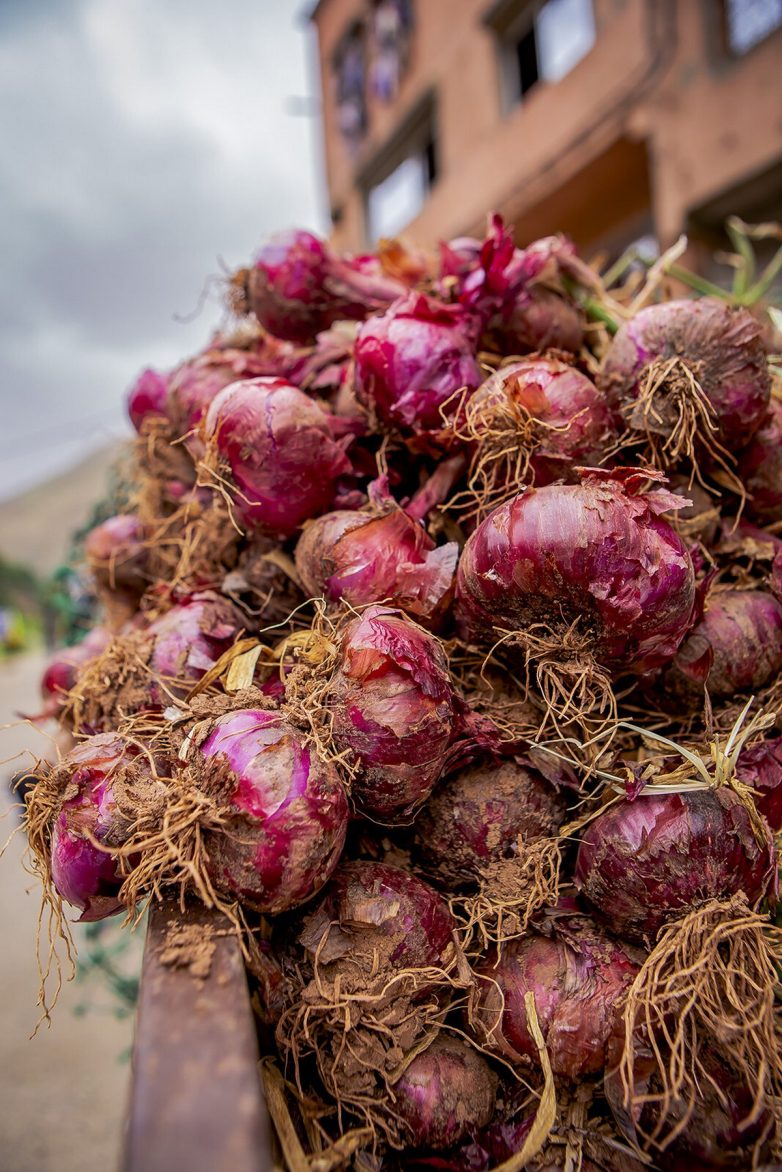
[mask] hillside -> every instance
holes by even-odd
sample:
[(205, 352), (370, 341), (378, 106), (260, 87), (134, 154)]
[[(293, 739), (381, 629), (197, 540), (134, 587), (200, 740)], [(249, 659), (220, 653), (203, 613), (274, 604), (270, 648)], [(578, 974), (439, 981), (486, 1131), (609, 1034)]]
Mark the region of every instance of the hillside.
[(90, 453), (79, 464), (13, 499), (0, 503), (0, 552), (10, 560), (27, 564), (41, 574), (51, 573), (60, 563), (68, 546), (71, 533), (85, 521), (93, 505), (104, 495), (109, 469), (123, 447), (115, 443)]

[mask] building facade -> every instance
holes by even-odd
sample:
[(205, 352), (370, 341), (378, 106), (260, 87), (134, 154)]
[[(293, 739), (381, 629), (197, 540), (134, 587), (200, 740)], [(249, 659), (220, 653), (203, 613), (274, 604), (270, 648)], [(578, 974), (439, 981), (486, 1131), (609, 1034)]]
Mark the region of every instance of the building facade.
[(560, 229), (570, 235), (585, 255), (617, 256), (627, 245), (643, 239), (650, 249), (667, 246), (686, 230), (695, 249), (719, 247), (724, 216), (733, 212), (752, 222), (782, 217), (782, 0), (320, 0), (310, 15), (318, 34), (325, 159), (333, 239), (338, 246), (356, 252), (384, 236), (400, 235), (429, 248), (443, 238), (483, 232), (487, 210), (499, 210), (514, 226), (519, 244)]

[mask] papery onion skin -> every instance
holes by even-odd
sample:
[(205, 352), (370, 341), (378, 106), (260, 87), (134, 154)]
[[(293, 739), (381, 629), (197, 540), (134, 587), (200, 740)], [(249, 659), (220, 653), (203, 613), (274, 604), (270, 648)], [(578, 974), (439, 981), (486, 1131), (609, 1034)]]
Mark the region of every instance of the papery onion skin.
[(151, 701), (164, 707), (174, 698), (183, 698), (192, 684), (203, 676), (232, 644), (244, 626), (243, 616), (229, 601), (216, 593), (205, 591), (193, 595), (170, 609), (150, 624), (146, 632), (153, 642), (149, 663), (156, 678), (150, 682), (149, 695)]
[(80, 921), (91, 922), (105, 918), (122, 910), (118, 895), (124, 878), (117, 857), (94, 842), (117, 847), (122, 846), (129, 828), (126, 819), (120, 814), (115, 800), (112, 777), (132, 760), (138, 769), (149, 771), (145, 757), (115, 734), (110, 733), (92, 737), (77, 744), (57, 767), (68, 775), (68, 794), (74, 787), (76, 792), (63, 802), (53, 824), (51, 835), (51, 873), (56, 890), (67, 902), (81, 910)]
[(424, 1051), (413, 1058), (393, 1087), (394, 1097), (393, 1109), (407, 1126), (413, 1147), (444, 1151), (459, 1143), (474, 1130), (487, 1126), (491, 1120), (494, 1109), (498, 1078), (478, 1052), (462, 1039), (441, 1032)]
[(58, 650), (49, 660), (41, 679), (40, 689), (45, 705), (42, 716), (56, 716), (64, 705), (67, 695), (76, 683), (80, 668), (105, 650), (111, 640), (111, 633), (106, 627), (98, 626), (88, 632), (84, 639), (78, 644)]
[(137, 515), (121, 514), (110, 518), (93, 528), (86, 537), (84, 544), (84, 552), (92, 573), (99, 585), (108, 590), (123, 590), (142, 594), (149, 583), (148, 563), (144, 527)]
[(739, 781), (755, 790), (753, 798), (758, 809), (768, 823), (772, 831), (776, 833), (782, 830), (782, 737), (776, 737), (741, 750), (736, 763), (736, 776)]
[[(761, 425), (770, 397), (770, 377), (759, 323), (748, 311), (711, 298), (679, 300), (664, 302), (643, 309), (620, 327), (606, 356), (598, 382), (605, 391), (613, 408), (620, 416), (631, 417), (645, 375), (651, 363), (679, 358), (691, 369), (713, 410), (720, 438), (732, 453), (749, 441)], [(658, 425), (663, 435), (675, 423), (673, 419)]]
[(392, 824), (409, 819), (431, 791), (443, 770), (458, 711), (445, 657), (439, 641), (398, 612), (382, 606), (371, 606), (347, 625), (340, 647), (341, 662), (331, 681), (329, 695), (334, 743), (340, 753), (348, 749), (360, 766), (353, 782), (352, 795), (359, 811), (377, 821)]
[(755, 693), (782, 671), (782, 606), (772, 594), (758, 590), (729, 590), (711, 592), (707, 600), (705, 614), (683, 642), (662, 679), (662, 686), (666, 693), (691, 707), (702, 705), (705, 688), (713, 699), (724, 699), (739, 693)]
[(452, 598), (459, 549), (455, 541), (437, 548), (423, 526), (393, 505), (387, 511), (376, 513), (345, 510), (326, 514), (308, 523), (296, 547), (296, 565), (306, 593), (336, 602), (342, 600), (356, 607), (383, 600), (403, 610), (425, 624), (434, 624), (445, 614)]
[(416, 819), (415, 828), (417, 856), (432, 879), (449, 891), (475, 884), (488, 864), (515, 855), (520, 836), (523, 841), (554, 834), (564, 821), (566, 806), (554, 787), (531, 765), (521, 760), (485, 761), (460, 771), (441, 782)]
[(455, 416), (459, 407), (459, 392), (469, 393), (481, 383), (482, 375), (476, 356), (477, 342), (475, 319), (459, 306), (453, 306), (418, 293), (411, 293), (395, 301), (383, 314), (370, 318), (359, 328), (354, 351), (356, 397), (384, 427), (436, 446), (438, 433), (443, 431), (447, 418)]
[(579, 619), (588, 637), (595, 660), (608, 668), (643, 673), (673, 657), (691, 622), (695, 600), (695, 581), (692, 561), (682, 541), (659, 514), (676, 505), (679, 499), (661, 489), (645, 492), (644, 473), (622, 470), (605, 473), (583, 469), (582, 484), (532, 487), (495, 509), (471, 535), (463, 551), (457, 575), (456, 612), (463, 638), (469, 641), (496, 642), (495, 630), (524, 630), (534, 623), (550, 624), (552, 617), (567, 625)]
[(554, 1074), (573, 1081), (604, 1070), (609, 1043), (618, 1026), (618, 1008), (639, 967), (621, 946), (607, 937), (584, 917), (574, 917), (555, 927), (551, 937), (537, 934), (505, 942), (498, 957), (487, 956), (474, 967), (479, 981), (469, 1011), (471, 1025), (481, 1042), (514, 1064), (529, 1065), (538, 1062), (538, 1049), (528, 1027), (525, 994), (534, 993), (536, 1012)]
[(747, 513), (763, 524), (770, 524), (782, 520), (782, 400), (772, 396), (767, 414), (749, 444), (738, 455), (737, 472), (748, 496)]
[[(400, 868), (375, 862), (355, 861), (340, 865), (324, 893), (323, 900), (306, 920), (300, 941), (313, 960), (317, 955), (327, 974), (338, 969), (343, 973), (344, 987), (365, 988), (367, 980), (376, 978), (385, 984), (393, 973), (409, 970), (443, 969), (453, 957), (453, 935), (456, 925), (444, 898), (420, 878)], [(422, 973), (416, 983), (417, 993), (425, 993), (435, 980)]]
[[(470, 399), (467, 410), (471, 431), (480, 446), (483, 419), (490, 422), (497, 409), (518, 412), (524, 432), (520, 434), (520, 444), (529, 449), (531, 481), (540, 486), (562, 478), (570, 480), (578, 479), (572, 466), (596, 464), (615, 437), (611, 414), (604, 396), (587, 377), (572, 366), (556, 358), (541, 356), (503, 366), (488, 378)], [(508, 487), (517, 491), (520, 485)]]
[(212, 731), (197, 751), (207, 763), (216, 758), (226, 763), (233, 775), (228, 802), (229, 822), (225, 829), (208, 832), (206, 843), (210, 876), (219, 890), (262, 912), (275, 914), (292, 909), (314, 896), (329, 878), (337, 864), (344, 846), (349, 814), (347, 797), (333, 765), (318, 758), (314, 750), (304, 744), (302, 735), (278, 713), (261, 709), (242, 709), (218, 718)]
[(734, 792), (723, 786), (715, 790), (640, 796), (632, 802), (625, 801), (597, 816), (585, 830), (579, 847), (575, 871), (576, 886), (612, 933), (632, 942), (652, 942), (666, 922), (711, 899), (726, 899), (743, 892), (753, 906), (771, 889), (775, 854), (770, 832), (762, 846), (758, 843), (746, 808)]
[(143, 371), (128, 392), (127, 401), (128, 414), (136, 431), (140, 431), (144, 420), (154, 415), (165, 416), (168, 390), (168, 377), (148, 367)]
[(211, 404), (204, 421), (207, 442), (213, 444), (221, 459), (227, 462), (235, 489), (233, 496), (237, 515), (250, 529), (290, 537), (304, 521), (326, 511), (334, 500), (337, 479), (350, 472), (350, 463), (344, 452), (345, 442), (334, 440), (329, 416), (302, 391), (281, 379), (260, 378), (233, 383), (218, 394)]

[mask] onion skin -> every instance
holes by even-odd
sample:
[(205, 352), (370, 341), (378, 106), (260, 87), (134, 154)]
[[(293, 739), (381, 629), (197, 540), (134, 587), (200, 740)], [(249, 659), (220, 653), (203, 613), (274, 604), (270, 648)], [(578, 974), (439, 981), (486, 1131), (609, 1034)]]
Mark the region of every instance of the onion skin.
[(416, 819), (415, 827), (417, 852), (426, 870), (438, 884), (450, 892), (477, 883), (486, 865), (515, 854), (519, 837), (524, 840), (554, 834), (564, 820), (566, 805), (554, 788), (529, 764), (521, 760), (482, 762), (447, 778), (437, 787)]
[(642, 673), (659, 666), (674, 655), (690, 624), (695, 602), (695, 577), (691, 559), (681, 539), (658, 514), (676, 505), (679, 499), (660, 489), (646, 492), (643, 475), (626, 469), (605, 473), (582, 469), (582, 484), (532, 487), (495, 509), (472, 534), (464, 548), (457, 575), (456, 613), (462, 636), (468, 641), (495, 641), (497, 628), (523, 631), (533, 623), (549, 623), (554, 614), (567, 625), (580, 618), (589, 634), (591, 649), (597, 662), (609, 668)]
[(408, 1127), (413, 1147), (443, 1150), (453, 1147), (474, 1130), (485, 1127), (490, 1123), (494, 1109), (498, 1078), (478, 1052), (460, 1038), (441, 1033), (427, 1049), (413, 1058), (402, 1075), (394, 1084), (394, 1110)]
[(353, 783), (352, 795), (359, 811), (374, 820), (390, 824), (408, 820), (432, 790), (443, 769), (456, 718), (456, 701), (440, 642), (399, 613), (381, 606), (371, 606), (347, 626), (340, 646), (341, 662), (330, 683), (329, 702), (333, 717), (333, 740), (339, 753), (349, 749), (360, 765)]
[(153, 641), (150, 662), (154, 675), (162, 678), (165, 688), (152, 681), (148, 690), (151, 702), (165, 707), (173, 697), (183, 698), (193, 683), (200, 679), (232, 644), (245, 625), (240, 612), (226, 599), (215, 593), (205, 591), (193, 595), (152, 622), (147, 630)]
[(111, 641), (111, 634), (107, 628), (99, 626), (89, 631), (85, 637), (79, 644), (61, 649), (51, 657), (42, 676), (40, 687), (45, 706), (41, 716), (48, 717), (56, 717), (64, 705), (67, 695), (76, 683), (80, 668), (105, 650)]
[(93, 575), (100, 586), (107, 590), (119, 590), (142, 594), (149, 583), (144, 528), (137, 516), (122, 514), (110, 518), (93, 528), (85, 539), (84, 552)]
[(106, 845), (122, 846), (129, 825), (118, 811), (111, 777), (132, 759), (137, 768), (148, 769), (145, 758), (115, 734), (109, 733), (92, 737), (77, 744), (62, 761), (59, 768), (67, 772), (69, 794), (74, 787), (76, 792), (62, 803), (51, 831), (51, 873), (56, 890), (67, 902), (81, 910), (80, 921), (91, 922), (105, 918), (122, 910), (118, 895), (123, 879), (118, 860), (107, 850), (100, 849), (90, 839)]
[(128, 414), (135, 429), (139, 432), (145, 419), (154, 415), (165, 416), (168, 390), (168, 378), (149, 367), (143, 371), (128, 392), (127, 403)]
[(782, 670), (782, 606), (772, 594), (757, 590), (724, 590), (710, 593), (704, 616), (683, 642), (662, 680), (665, 692), (691, 707), (698, 707), (703, 701), (705, 688), (714, 699), (730, 698), (737, 693), (752, 693), (763, 687)]
[(736, 762), (736, 779), (755, 790), (754, 801), (759, 811), (765, 818), (773, 832), (778, 833), (782, 828), (782, 737), (777, 737), (742, 750)]
[(613, 807), (595, 818), (585, 831), (579, 847), (575, 871), (576, 886), (613, 933), (631, 942), (653, 942), (661, 928), (671, 919), (690, 911), (697, 905), (711, 899), (726, 899), (743, 891), (753, 906), (772, 888), (775, 854), (770, 832), (763, 846), (758, 845), (746, 807), (732, 790), (722, 786), (716, 790), (642, 796)]
[[(392, 974), (403, 971), (446, 967), (453, 954), (453, 933), (456, 926), (445, 900), (429, 885), (411, 873), (396, 867), (373, 862), (358, 861), (342, 864), (335, 873), (324, 894), (323, 900), (307, 918), (299, 940), (314, 961), (316, 954), (328, 973), (338, 969), (343, 972), (345, 986), (365, 988), (367, 980), (376, 977), (385, 984)], [(432, 987), (432, 981), (418, 980), (417, 991), (422, 994)], [(378, 970), (378, 956), (382, 963)]]
[(445, 426), (445, 418), (455, 416), (459, 406), (459, 391), (472, 391), (482, 382), (482, 375), (476, 356), (477, 343), (475, 319), (459, 306), (452, 306), (418, 293), (410, 293), (391, 304), (384, 314), (370, 318), (359, 328), (354, 351), (356, 397), (384, 427), (418, 439), (423, 446), (437, 448), (436, 438)]
[(225, 832), (213, 831), (206, 837), (210, 877), (221, 891), (264, 913), (274, 914), (292, 909), (314, 896), (327, 881), (336, 866), (344, 846), (349, 814), (346, 795), (332, 764), (318, 759), (303, 743), (301, 735), (276, 712), (247, 709), (222, 715), (199, 750), (204, 760), (223, 759), (232, 772), (234, 785), (229, 798), (230, 822)]
[(228, 463), (235, 487), (235, 509), (238, 516), (250, 529), (280, 536), (291, 536), (305, 520), (326, 511), (333, 502), (338, 478), (350, 471), (350, 463), (344, 452), (345, 442), (334, 439), (328, 415), (299, 389), (280, 379), (259, 378), (234, 383), (220, 392), (212, 402), (205, 418), (205, 436), (214, 446), (220, 458)]
[(503, 366), (487, 379), (471, 398), (467, 408), (468, 418), (475, 421), (471, 428), (480, 446), (482, 419), (489, 420), (496, 409), (517, 410), (521, 418), (528, 416), (531, 422), (530, 435), (520, 436), (520, 443), (530, 451), (530, 479), (540, 486), (561, 478), (577, 479), (572, 466), (597, 463), (615, 435), (611, 415), (604, 396), (587, 377), (568, 364), (556, 358), (536, 357)]
[(278, 338), (301, 342), (312, 342), (317, 334), (342, 319), (363, 319), (367, 314), (383, 308), (404, 291), (405, 285), (385, 275), (375, 257), (340, 258), (334, 255), (325, 241), (302, 229), (276, 233), (266, 242), (257, 255), (247, 281), (248, 306), (261, 324)]
[(358, 607), (384, 599), (427, 625), (433, 625), (444, 616), (452, 598), (459, 549), (455, 541), (437, 548), (423, 526), (393, 505), (384, 512), (372, 513), (345, 510), (326, 514), (308, 523), (296, 547), (296, 565), (306, 593), (311, 596), (322, 596), (333, 603), (342, 600)]
[[(714, 411), (720, 439), (731, 452), (749, 442), (761, 424), (769, 402), (770, 384), (766, 354), (761, 339), (761, 326), (748, 311), (711, 298), (694, 301), (682, 300), (665, 302), (647, 307), (621, 326), (606, 356), (598, 383), (604, 389), (613, 408), (620, 417), (630, 416), (640, 392), (640, 385), (651, 363), (680, 357), (692, 370)], [(661, 429), (664, 435), (673, 421), (666, 420)]]
[(524, 997), (528, 991), (534, 994), (537, 1015), (554, 1074), (573, 1081), (605, 1069), (608, 1046), (618, 1026), (618, 1007), (639, 967), (620, 945), (608, 938), (584, 917), (574, 917), (555, 926), (552, 937), (534, 934), (504, 943), (499, 956), (486, 956), (474, 968), (479, 981), (470, 1003), (470, 1022), (480, 1041), (516, 1065), (535, 1065), (538, 1060), (538, 1049), (528, 1028)]
[(767, 414), (748, 446), (739, 453), (737, 471), (748, 496), (747, 513), (761, 523), (768, 524), (782, 520), (782, 401), (772, 396)]

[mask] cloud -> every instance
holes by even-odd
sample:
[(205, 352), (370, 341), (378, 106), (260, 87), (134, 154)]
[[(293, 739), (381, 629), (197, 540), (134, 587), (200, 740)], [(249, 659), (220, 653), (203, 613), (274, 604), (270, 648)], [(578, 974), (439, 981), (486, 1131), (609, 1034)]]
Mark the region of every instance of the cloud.
[[(298, 21), (299, 3), (238, 0), (218, 7), (209, 0), (95, 0), (6, 2), (0, 6), (0, 127), (5, 148), (0, 163), (2, 275), (0, 279), (0, 384), (4, 407), (3, 449), (11, 448), (17, 458), (0, 473), (0, 495), (10, 495), (74, 456), (74, 440), (36, 452), (36, 426), (73, 428), (73, 420), (95, 418), (103, 429), (120, 426), (124, 388), (142, 365), (169, 366), (204, 342), (221, 313), (214, 288), (207, 309), (191, 324), (176, 320), (196, 306), (207, 279), (246, 261), (266, 233), (296, 223), (323, 229), (317, 191), (313, 124), (286, 113), (286, 98), (312, 92), (305, 30)], [(99, 433), (85, 425), (85, 450)]]

